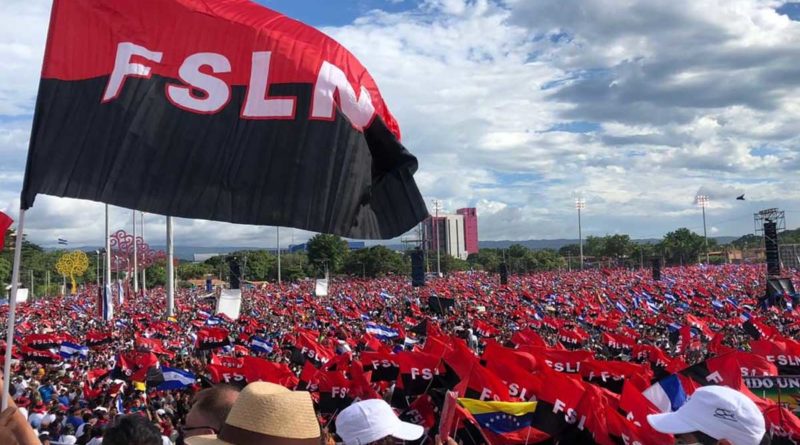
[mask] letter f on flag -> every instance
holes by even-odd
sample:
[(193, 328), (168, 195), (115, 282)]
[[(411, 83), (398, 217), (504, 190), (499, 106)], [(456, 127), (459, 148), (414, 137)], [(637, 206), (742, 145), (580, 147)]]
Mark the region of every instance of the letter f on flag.
[(4, 213), (0, 211), (0, 253), (3, 249), (5, 244), (5, 236), (6, 232), (12, 224), (13, 220), (9, 216)]

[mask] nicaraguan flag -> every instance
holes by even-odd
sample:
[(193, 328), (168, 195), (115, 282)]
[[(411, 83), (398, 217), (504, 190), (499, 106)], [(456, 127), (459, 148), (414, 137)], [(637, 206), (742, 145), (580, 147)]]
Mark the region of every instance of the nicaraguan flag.
[(718, 300), (712, 300), (711, 304), (715, 309), (719, 309), (720, 310), (724, 309), (724, 303)]
[(198, 310), (198, 315), (199, 315), (203, 318), (207, 319), (212, 316), (212, 314), (208, 312), (202, 310)]
[(368, 321), (370, 320), (370, 317), (367, 315), (363, 313), (360, 315), (361, 320)]
[(386, 291), (382, 291), (379, 295), (382, 299), (386, 300), (394, 298), (394, 297), (387, 292)]
[(250, 338), (250, 349), (255, 352), (271, 354), (273, 351), (273, 347), (272, 343), (262, 337), (258, 336), (254, 336)]
[(628, 311), (627, 307), (619, 301), (615, 301), (615, 306), (620, 312), (625, 313)]
[(659, 381), (643, 392), (643, 395), (654, 404), (657, 408), (663, 412), (672, 412), (678, 410), (687, 400), (687, 396), (677, 375), (673, 374)]
[(119, 320), (115, 321), (115, 327), (119, 329), (124, 329), (128, 327), (127, 323), (122, 320)]
[(732, 297), (728, 297), (724, 300), (733, 306), (734, 308), (738, 308), (739, 306), (738, 302)]
[(659, 307), (656, 303), (649, 301), (646, 304), (649, 310), (655, 313), (659, 313)]
[(222, 321), (219, 317), (215, 316), (212, 316), (207, 319), (205, 324), (208, 326), (216, 326), (222, 323)]
[(124, 293), (124, 289), (122, 280), (118, 281), (118, 304), (121, 305), (124, 303), (124, 297), (125, 299)]
[(118, 413), (122, 415), (123, 414), (125, 414), (124, 408), (121, 396), (117, 395), (115, 402), (115, 406)]
[(677, 300), (673, 295), (664, 293), (664, 297), (665, 299), (673, 303), (677, 301)]
[(373, 323), (369, 321), (366, 325), (366, 332), (380, 339), (385, 340), (393, 339), (399, 335), (397, 331), (391, 328)]
[(88, 358), (88, 347), (76, 344), (69, 342), (62, 342), (59, 353), (63, 358), (67, 359), (71, 359), (77, 357), (84, 358)]
[(195, 384), (197, 379), (194, 373), (175, 368), (171, 368), (162, 366), (161, 370), (164, 378), (164, 382), (158, 385), (157, 390), (171, 390), (180, 389)]

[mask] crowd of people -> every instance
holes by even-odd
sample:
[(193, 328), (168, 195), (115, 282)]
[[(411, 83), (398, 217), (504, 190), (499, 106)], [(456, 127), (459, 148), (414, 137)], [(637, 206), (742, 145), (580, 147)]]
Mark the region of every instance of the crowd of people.
[[(252, 444), (371, 443), (393, 439), (416, 443), (444, 442), (506, 444), (519, 443), (680, 444), (682, 433), (693, 433), (697, 444), (713, 439), (745, 444), (759, 433), (774, 444), (800, 442), (800, 421), (788, 406), (748, 390), (744, 377), (800, 374), (800, 343), (793, 340), (800, 329), (800, 313), (794, 309), (795, 295), (782, 295), (768, 308), (758, 304), (766, 289), (764, 268), (751, 265), (697, 266), (666, 269), (657, 282), (642, 270), (596, 270), (574, 273), (558, 272), (511, 276), (507, 285), (500, 285), (498, 277), (480, 272), (461, 273), (430, 280), (426, 287), (412, 288), (406, 276), (376, 279), (338, 278), (331, 281), (328, 295), (314, 296), (314, 281), (244, 289), (239, 317), (216, 313), (216, 296), (199, 289), (177, 291), (174, 317), (165, 317), (166, 296), (163, 288), (125, 297), (109, 322), (97, 316), (97, 289), (90, 286), (77, 295), (39, 299), (18, 305), (15, 344), (0, 349), (12, 354), (11, 407), (0, 415), (0, 444)], [(756, 425), (735, 437), (719, 437), (718, 429), (676, 430), (675, 417), (725, 396), (716, 386), (733, 389), (746, 400), (720, 412), (738, 419), (736, 425)], [(740, 411), (751, 413), (757, 406), (762, 430)], [(0, 313), (0, 327), (5, 328), (7, 311)], [(788, 272), (798, 285), (800, 273)], [(648, 418), (670, 415), (669, 421)]]

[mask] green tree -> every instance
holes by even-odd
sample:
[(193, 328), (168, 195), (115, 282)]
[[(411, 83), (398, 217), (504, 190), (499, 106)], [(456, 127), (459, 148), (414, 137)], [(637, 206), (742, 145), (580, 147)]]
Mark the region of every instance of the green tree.
[(167, 279), (166, 265), (166, 261), (162, 260), (154, 264), (154, 265), (147, 269), (147, 282), (148, 288), (159, 286), (165, 286)]
[(633, 249), (633, 244), (630, 239), (629, 235), (616, 234), (604, 237), (602, 255), (606, 257), (618, 259), (629, 256)]
[(349, 274), (357, 276), (377, 277), (389, 274), (406, 274), (410, 273), (410, 260), (406, 258), (403, 254), (396, 252), (384, 246), (379, 245), (351, 252), (347, 257), (344, 263), (344, 271)]
[(0, 257), (0, 295), (5, 295), (5, 287), (11, 282), (12, 263), (5, 258)]
[(481, 269), (491, 273), (497, 273), (499, 270), (499, 266), (503, 259), (502, 252), (497, 249), (492, 249), (484, 248), (479, 250), (477, 254), (470, 254), (467, 260), (473, 269)]
[(593, 236), (589, 235), (586, 239), (584, 243), (584, 255), (599, 257), (603, 256), (606, 249), (606, 238), (602, 237)]
[(339, 236), (330, 234), (317, 234), (308, 241), (307, 246), (309, 262), (323, 272), (326, 263), (331, 273), (336, 273), (340, 271), (349, 252), (348, 243)]
[(203, 263), (183, 263), (178, 266), (178, 276), (180, 280), (203, 279), (208, 274), (213, 273), (213, 269), (210, 265)]
[(567, 257), (568, 256), (579, 256), (580, 252), (580, 248), (579, 244), (569, 244), (561, 247), (558, 251), (559, 255)]
[[(658, 250), (662, 252), (668, 264), (692, 264), (697, 262), (701, 253), (705, 252), (704, 237), (695, 233), (686, 228), (681, 228), (675, 231), (667, 233), (657, 247)], [(716, 241), (709, 239), (709, 249), (716, 245)]]

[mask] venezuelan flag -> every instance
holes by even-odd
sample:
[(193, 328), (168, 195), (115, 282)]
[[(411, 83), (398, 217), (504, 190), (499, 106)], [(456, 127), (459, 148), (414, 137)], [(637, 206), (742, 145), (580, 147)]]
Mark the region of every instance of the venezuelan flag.
[(532, 422), (534, 413), (538, 402), (512, 402), (482, 401), (474, 399), (464, 398), (458, 398), (459, 404), (471, 413), (480, 426), (496, 434), (504, 434), (513, 432), (530, 427)]

